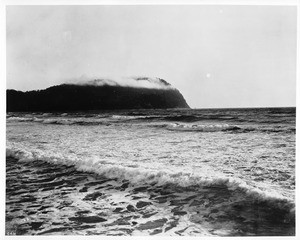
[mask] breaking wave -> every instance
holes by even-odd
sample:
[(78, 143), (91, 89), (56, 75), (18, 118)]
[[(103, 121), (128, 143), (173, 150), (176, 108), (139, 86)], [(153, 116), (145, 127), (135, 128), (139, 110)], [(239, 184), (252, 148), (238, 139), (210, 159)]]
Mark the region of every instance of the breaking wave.
[(233, 125), (224, 124), (208, 125), (203, 125), (191, 124), (193, 125), (187, 124), (183, 124), (173, 123), (168, 125), (165, 127), (169, 130), (184, 131), (189, 131), (208, 132), (229, 131), (238, 131), (242, 130), (241, 127), (240, 127)]
[(294, 132), (297, 130), (295, 128), (291, 127), (283, 127), (279, 126), (275, 128), (265, 127), (266, 126), (259, 127), (255, 127), (242, 125), (220, 124), (211, 124), (207, 125), (203, 124), (198, 124), (178, 123), (166, 123), (162, 124), (153, 124), (154, 127), (163, 128), (172, 131), (194, 132), (217, 132), (238, 133), (247, 133), (255, 131), (258, 132), (275, 133), (282, 132), (289, 133)]
[(230, 177), (220, 174), (205, 175), (205, 173), (199, 173), (199, 175), (182, 172), (169, 172), (166, 170), (152, 170), (139, 168), (138, 166), (126, 167), (95, 159), (74, 159), (53, 155), (48, 155), (44, 152), (38, 150), (31, 152), (12, 147), (12, 148), (6, 147), (6, 157), (12, 157), (21, 161), (44, 161), (49, 163), (70, 166), (74, 166), (79, 171), (94, 173), (104, 177), (130, 181), (134, 185), (146, 184), (165, 185), (169, 185), (173, 188), (179, 191), (186, 190), (194, 190), (205, 187), (211, 188), (218, 187), (226, 188), (239, 194), (239, 198), (249, 197), (254, 201), (262, 202), (266, 203), (270, 206), (283, 210), (288, 210), (292, 216), (295, 214), (295, 206), (294, 201), (275, 192), (271, 192), (264, 189), (259, 189), (246, 183), (240, 179)]
[(47, 114), (37, 115), (12, 116), (7, 116), (7, 121), (18, 122), (35, 122), (43, 124), (72, 125), (106, 125), (130, 122), (135, 123), (140, 123), (145, 124), (151, 127), (163, 128), (172, 131), (199, 132), (217, 132), (246, 133), (256, 131), (256, 132), (277, 133), (283, 132), (284, 133), (293, 133), (297, 130), (295, 127), (280, 125), (280, 124), (272, 126), (268, 124), (260, 125), (252, 125), (224, 123), (214, 124), (204, 124), (202, 121), (194, 122), (197, 117), (191, 116), (176, 116), (148, 115), (133, 115), (111, 114), (97, 114), (99, 115), (92, 114), (88, 117), (70, 115), (66, 113), (62, 113), (62, 114), (55, 116)]

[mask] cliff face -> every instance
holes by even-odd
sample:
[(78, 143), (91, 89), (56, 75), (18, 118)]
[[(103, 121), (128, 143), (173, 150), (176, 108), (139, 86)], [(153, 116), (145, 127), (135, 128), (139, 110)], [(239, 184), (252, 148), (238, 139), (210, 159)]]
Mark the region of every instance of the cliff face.
[[(152, 88), (130, 87), (115, 85), (114, 86), (105, 84), (103, 85), (84, 85), (64, 84), (41, 90), (24, 92), (13, 90), (7, 90), (7, 112), (22, 111), (78, 111), (97, 110), (130, 109), (170, 108), (189, 108), (189, 107), (182, 95), (178, 90), (170, 87), (162, 88)], [(160, 80), (166, 86), (171, 86), (166, 81)]]

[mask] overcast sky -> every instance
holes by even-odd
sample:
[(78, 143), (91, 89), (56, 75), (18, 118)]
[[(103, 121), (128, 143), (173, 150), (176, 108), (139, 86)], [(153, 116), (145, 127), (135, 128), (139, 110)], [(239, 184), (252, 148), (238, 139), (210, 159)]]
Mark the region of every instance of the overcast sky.
[(163, 78), (181, 91), (190, 106), (196, 108), (219, 107), (247, 107), (296, 106), (296, 6), (207, 6), (203, 5), (193, 6), (157, 6), (7, 6), (7, 88), (22, 90), (40, 89), (65, 82), (71, 79), (86, 78), (145, 76)]

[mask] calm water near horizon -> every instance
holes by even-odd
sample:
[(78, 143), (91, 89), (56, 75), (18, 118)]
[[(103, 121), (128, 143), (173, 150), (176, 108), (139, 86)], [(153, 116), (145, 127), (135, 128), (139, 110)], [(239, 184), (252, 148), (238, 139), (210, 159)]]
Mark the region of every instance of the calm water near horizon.
[(240, 109), (185, 109), (108, 111), (69, 113), (7, 113), (6, 126), (6, 234), (29, 235), (80, 235), (149, 235), (234, 236), (295, 236), (295, 166), (296, 108), (242, 108)]

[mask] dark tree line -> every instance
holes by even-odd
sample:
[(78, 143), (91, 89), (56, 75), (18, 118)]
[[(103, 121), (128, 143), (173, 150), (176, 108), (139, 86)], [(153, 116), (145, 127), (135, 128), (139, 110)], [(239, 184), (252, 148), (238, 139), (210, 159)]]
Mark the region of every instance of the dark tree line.
[(157, 89), (137, 88), (117, 86), (111, 86), (107, 85), (103, 86), (76, 85), (68, 84), (64, 84), (41, 90), (24, 92), (13, 90), (7, 90), (7, 112), (20, 111), (41, 111), (45, 112), (62, 111), (76, 111), (99, 110), (130, 109), (180, 108), (187, 108), (189, 107), (182, 95), (177, 89)]

